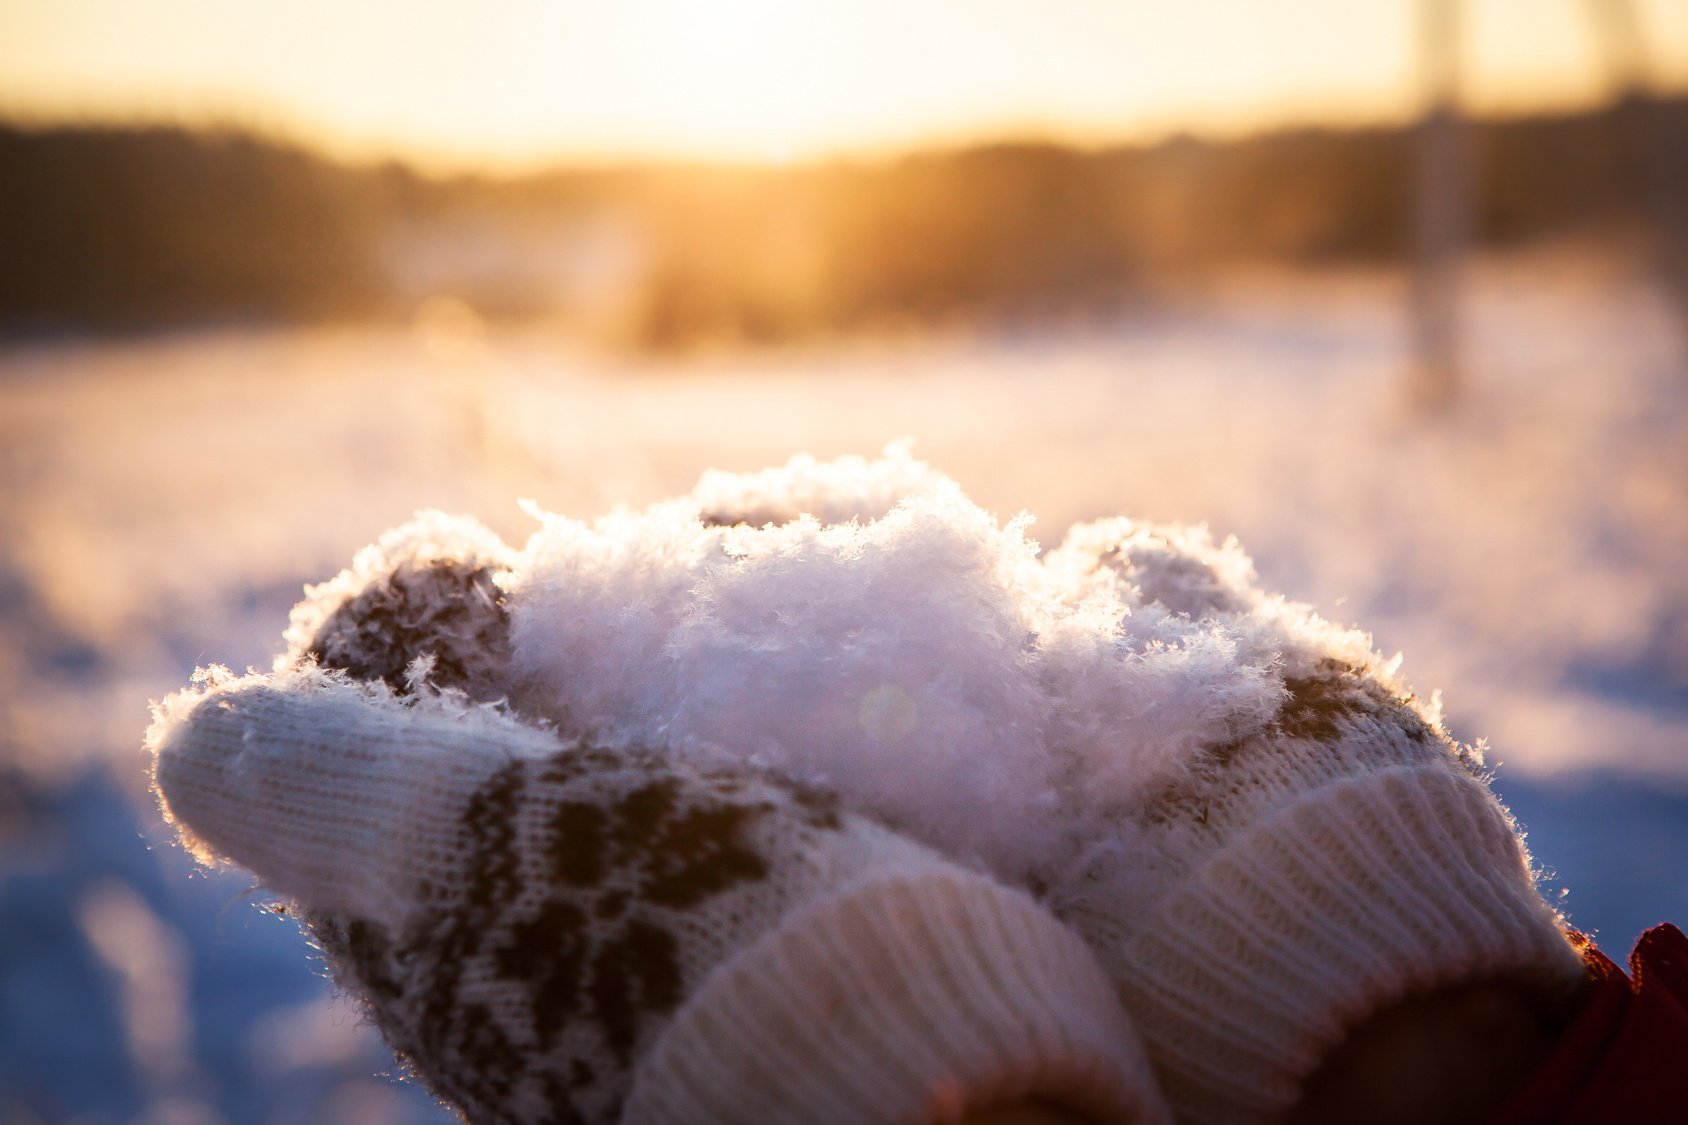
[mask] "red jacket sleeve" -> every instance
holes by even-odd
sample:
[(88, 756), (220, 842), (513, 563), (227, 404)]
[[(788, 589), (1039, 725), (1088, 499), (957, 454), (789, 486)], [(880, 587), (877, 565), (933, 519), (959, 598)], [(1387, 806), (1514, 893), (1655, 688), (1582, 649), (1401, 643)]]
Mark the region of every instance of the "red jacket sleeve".
[(1630, 958), (1629, 976), (1584, 938), (1582, 953), (1594, 983), (1585, 1007), (1538, 1069), (1490, 1121), (1490, 1125), (1523, 1125), (1527, 1123), (1688, 1122), (1688, 938), (1674, 925), (1662, 925), (1643, 934)]

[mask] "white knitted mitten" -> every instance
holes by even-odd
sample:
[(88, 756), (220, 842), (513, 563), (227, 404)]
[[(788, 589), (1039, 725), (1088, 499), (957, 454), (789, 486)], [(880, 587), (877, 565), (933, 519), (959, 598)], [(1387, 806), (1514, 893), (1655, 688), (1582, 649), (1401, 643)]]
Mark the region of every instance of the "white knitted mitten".
[(429, 518), (384, 541), (294, 615), (294, 655), (268, 676), (212, 673), (161, 706), (149, 738), (165, 809), (198, 855), (240, 863), (296, 905), (345, 987), (364, 998), (381, 1031), (435, 1093), (476, 1121), (839, 1122), (935, 1121), (997, 1102), (1034, 1097), (1109, 1121), (1166, 1120), (1137, 1038), (1088, 948), (1029, 898), (841, 807), (831, 796), (742, 769), (699, 769), (646, 750), (569, 738), (474, 700), (498, 696), (508, 650), (506, 606), (490, 577), (509, 553), (462, 522)]
[(1074, 590), (1105, 588), (1126, 610), (1124, 638), (1164, 653), (1223, 641), (1232, 647), (1235, 680), (1268, 669), (1278, 704), (1264, 716), (1240, 708), (1222, 737), (1188, 742), (1157, 767), (1127, 778), (1106, 778), (1089, 743), (1112, 738), (1125, 753), (1155, 721), (1105, 723), (1105, 707), (1071, 707), (1086, 723), (1051, 732), (1050, 753), (1067, 764), (1062, 816), (1084, 828), (1072, 862), (1050, 870), (1047, 902), (1093, 944), (1145, 1039), (1164, 1090), (1181, 1120), (1274, 1120), (1295, 1104), (1301, 1083), (1351, 1028), (1407, 995), (1484, 978), (1509, 978), (1548, 994), (1563, 994), (1583, 979), (1582, 964), (1562, 934), (1561, 919), (1540, 897), (1516, 825), (1488, 788), (1477, 753), (1450, 740), (1434, 707), (1408, 693), (1365, 638), (1256, 588), (1251, 564), (1233, 542), (1218, 548), (1200, 531), (1115, 520), (1078, 528), (1046, 562)]

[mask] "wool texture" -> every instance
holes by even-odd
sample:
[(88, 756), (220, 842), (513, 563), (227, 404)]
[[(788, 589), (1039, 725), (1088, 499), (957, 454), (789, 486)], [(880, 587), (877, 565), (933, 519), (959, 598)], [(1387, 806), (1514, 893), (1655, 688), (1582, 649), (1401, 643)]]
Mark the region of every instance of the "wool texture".
[(378, 680), (362, 683), (306, 665), (265, 676), (212, 675), (164, 706), (151, 735), (165, 808), (200, 855), (237, 861), (294, 902), (345, 986), (363, 999), (390, 1044), (439, 1097), (475, 1122), (934, 1122), (966, 1106), (1019, 1097), (1043, 1098), (1111, 1121), (1168, 1121), (1137, 1038), (1086, 946), (1029, 899), (838, 806), (834, 798), (746, 773), (704, 773), (655, 755), (565, 741), (455, 693), (419, 689), (403, 700)]
[[(1204, 530), (1115, 518), (1077, 527), (1046, 554), (1030, 536), (1030, 516), (998, 520), (934, 470), (895, 447), (880, 459), (796, 460), (750, 475), (707, 474), (691, 495), (585, 522), (532, 510), (541, 525), (523, 549), (508, 548), (471, 520), (428, 513), (386, 536), (298, 607), (275, 673), (291, 694), (331, 669), (387, 692), (380, 707), (510, 726), (508, 757), (532, 735), (697, 778), (742, 777), (797, 793), (829, 793), (844, 814), (1003, 888), (1021, 888), (1085, 942), (1135, 1023), (1175, 1113), (1189, 1120), (1267, 1120), (1283, 1114), (1319, 1058), (1368, 1015), (1415, 991), (1500, 974), (1547, 990), (1571, 987), (1582, 968), (1540, 894), (1515, 824), (1489, 790), (1478, 753), (1447, 736), (1435, 701), (1417, 697), (1367, 637), (1261, 588), (1247, 554)], [(185, 813), (166, 765), (174, 714), (206, 711), (216, 687), (167, 708), (154, 732), (161, 791), (191, 837), (299, 896), (216, 834), (214, 812)], [(798, 880), (807, 889), (753, 912), (765, 930), (836, 887)], [(497, 866), (459, 876), (458, 889), (507, 878)], [(793, 937), (770, 962), (801, 964), (805, 938)], [(538, 851), (568, 836), (559, 827), (532, 837)], [(359, 888), (357, 902), (383, 902), (379, 888)], [(432, 799), (400, 788), (399, 807)], [(264, 714), (248, 730), (296, 720)]]

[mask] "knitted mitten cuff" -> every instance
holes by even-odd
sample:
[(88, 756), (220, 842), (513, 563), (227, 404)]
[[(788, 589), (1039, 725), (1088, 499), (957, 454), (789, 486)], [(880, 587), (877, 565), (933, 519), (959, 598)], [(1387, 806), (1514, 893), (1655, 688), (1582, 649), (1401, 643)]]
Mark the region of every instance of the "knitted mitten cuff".
[(759, 1122), (877, 1123), (952, 1120), (963, 1110), (1032, 1097), (1109, 1122), (1169, 1121), (1135, 1033), (1085, 944), (1023, 894), (947, 865), (900, 877), (868, 879), (803, 911), (717, 971), (675, 1019), (641, 1067), (627, 1109), (629, 1121), (698, 1123), (741, 1121), (751, 1105)]
[(1295, 1103), (1301, 1083), (1340, 1040), (1366, 1017), (1412, 994), (1469, 980), (1505, 977), (1550, 990), (1573, 988), (1584, 977), (1579, 957), (1559, 931), (1558, 919), (1537, 893), (1513, 825), (1481, 781), (1444, 769), (1399, 768), (1355, 778), (1319, 790), (1230, 841), (1157, 906), (1154, 916), (1122, 950), (1121, 994), (1141, 1027), (1168, 1098), (1190, 1120), (1256, 1120), (1277, 1118)]

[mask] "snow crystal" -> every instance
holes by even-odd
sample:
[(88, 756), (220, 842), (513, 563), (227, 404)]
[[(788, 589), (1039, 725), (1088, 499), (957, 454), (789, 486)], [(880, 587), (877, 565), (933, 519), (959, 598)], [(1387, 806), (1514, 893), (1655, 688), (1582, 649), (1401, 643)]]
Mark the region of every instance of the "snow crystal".
[[(935, 470), (896, 447), (876, 461), (793, 459), (783, 468), (736, 476), (712, 471), (691, 495), (585, 522), (537, 512), (543, 524), (501, 576), (513, 631), (509, 694), (516, 709), (611, 746), (655, 746), (706, 765), (745, 763), (839, 791), (853, 804), (945, 849), (1018, 876), (1048, 865), (1060, 837), (1048, 814), (1065, 786), (1083, 784), (1090, 808), (1122, 802), (1272, 721), (1284, 697), (1284, 672), (1317, 655), (1346, 651), (1353, 666), (1383, 668), (1365, 637), (1333, 628), (1303, 608), (1258, 590), (1251, 562), (1234, 540), (1215, 546), (1204, 530), (1154, 526), (1121, 519), (1080, 526), (1045, 561), (1023, 515), (1001, 522)], [(753, 515), (729, 522), (712, 514), (728, 509)]]

